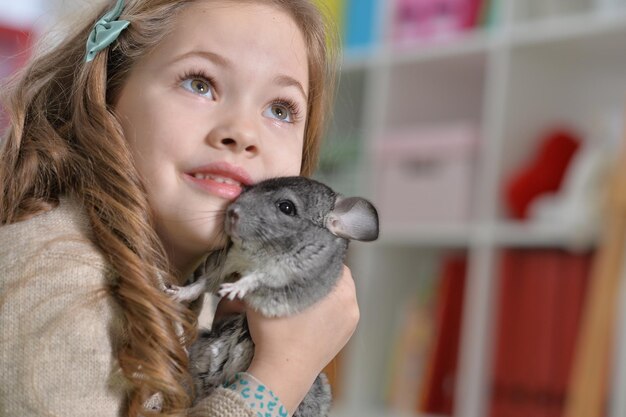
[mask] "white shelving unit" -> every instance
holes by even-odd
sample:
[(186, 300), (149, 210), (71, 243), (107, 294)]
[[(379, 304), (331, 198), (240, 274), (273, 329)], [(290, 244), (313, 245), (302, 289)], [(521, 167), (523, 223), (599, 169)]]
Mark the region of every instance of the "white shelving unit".
[[(463, 315), (458, 378), (456, 382), (454, 417), (485, 417), (488, 410), (495, 285), (494, 270), (499, 250), (506, 247), (587, 247), (594, 244), (596, 238), (557, 224), (546, 226), (515, 222), (508, 219), (499, 194), (503, 181), (532, 155), (541, 131), (554, 122), (563, 122), (586, 135), (599, 115), (610, 112), (624, 113), (626, 101), (626, 1), (577, 1), (575, 10), (560, 14), (544, 8), (545, 15), (537, 15), (537, 0), (497, 0), (499, 4), (499, 15), (494, 26), (444, 44), (397, 48), (387, 35), (367, 52), (346, 53), (330, 138), (356, 137), (361, 146), (356, 171), (337, 172), (334, 185), (341, 191), (369, 196), (376, 204), (373, 144), (384, 139), (386, 131), (425, 124), (469, 119), (482, 128), (474, 186), (471, 220), (465, 224), (415, 224), (386, 227), (386, 219), (381, 217), (381, 239), (376, 243), (353, 244), (350, 261), (360, 295), (361, 323), (348, 349), (342, 398), (334, 412), (334, 416), (401, 416), (385, 407), (384, 390), (393, 333), (393, 320), (404, 294), (415, 290), (417, 281), (432, 271), (442, 255), (451, 249), (467, 252), (469, 264)], [(380, 15), (382, 32), (388, 35), (394, 1), (384, 1)]]

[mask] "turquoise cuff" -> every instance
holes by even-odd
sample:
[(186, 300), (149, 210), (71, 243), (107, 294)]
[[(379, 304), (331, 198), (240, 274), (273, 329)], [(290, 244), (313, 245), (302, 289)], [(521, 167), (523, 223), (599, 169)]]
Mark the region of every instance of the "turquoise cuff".
[(86, 62), (92, 61), (98, 52), (106, 48), (117, 39), (119, 35), (131, 22), (124, 20), (118, 20), (124, 6), (124, 0), (118, 0), (114, 9), (105, 14), (94, 26), (88, 37), (86, 47)]
[(224, 387), (239, 393), (244, 402), (256, 413), (257, 417), (288, 417), (289, 414), (287, 410), (281, 403), (277, 396), (263, 384), (251, 374), (244, 372), (236, 374), (233, 381), (224, 384)]

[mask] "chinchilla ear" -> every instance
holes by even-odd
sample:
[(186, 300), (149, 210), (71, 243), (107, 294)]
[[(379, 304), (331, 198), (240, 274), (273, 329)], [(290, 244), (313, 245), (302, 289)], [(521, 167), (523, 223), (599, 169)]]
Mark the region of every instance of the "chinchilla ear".
[(379, 234), (378, 215), (374, 206), (368, 201), (362, 198), (356, 197), (345, 197), (338, 195), (336, 199), (334, 208), (327, 217), (326, 222), (326, 226), (330, 232), (337, 236), (344, 238), (362, 241), (372, 241), (377, 239)]

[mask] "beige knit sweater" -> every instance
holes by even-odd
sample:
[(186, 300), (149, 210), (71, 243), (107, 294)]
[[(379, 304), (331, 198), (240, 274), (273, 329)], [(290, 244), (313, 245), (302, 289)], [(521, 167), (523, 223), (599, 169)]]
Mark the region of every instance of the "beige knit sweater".
[[(117, 417), (121, 415), (125, 396), (125, 382), (115, 357), (116, 345), (121, 339), (121, 310), (103, 290), (113, 274), (100, 253), (88, 239), (89, 228), (86, 217), (75, 203), (64, 200), (58, 208), (28, 220), (0, 228), (0, 417), (59, 416)], [(189, 416), (252, 417), (256, 416), (236, 392), (220, 388), (188, 413)]]

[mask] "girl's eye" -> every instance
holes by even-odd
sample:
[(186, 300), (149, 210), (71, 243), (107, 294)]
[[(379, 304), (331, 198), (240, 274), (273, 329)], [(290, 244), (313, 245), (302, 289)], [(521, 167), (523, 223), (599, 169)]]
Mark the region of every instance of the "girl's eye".
[(214, 97), (213, 88), (209, 82), (201, 78), (188, 78), (182, 81), (182, 87), (193, 93), (211, 98), (212, 100)]
[(281, 101), (272, 103), (264, 113), (264, 116), (272, 118), (282, 122), (293, 123), (297, 121), (299, 113), (298, 109), (295, 104), (288, 102)]
[(268, 108), (266, 116), (274, 118), (280, 121), (288, 122), (292, 122), (292, 116), (290, 110), (286, 106), (279, 104), (273, 104)]

